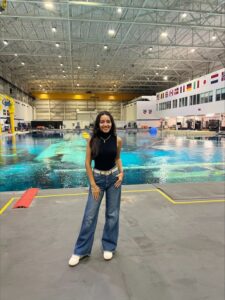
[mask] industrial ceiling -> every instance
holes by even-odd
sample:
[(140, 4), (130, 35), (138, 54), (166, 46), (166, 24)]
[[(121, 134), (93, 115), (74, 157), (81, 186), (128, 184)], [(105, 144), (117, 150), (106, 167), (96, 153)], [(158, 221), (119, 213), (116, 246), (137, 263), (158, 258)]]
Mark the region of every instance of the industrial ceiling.
[(18, 87), (29, 93), (37, 91), (53, 92), (107, 92), (153, 94), (157, 92), (207, 73), (225, 67), (225, 1), (219, 0), (151, 0), (121, 0), (79, 1), (59, 0), (55, 1), (17, 0), (2, 1), (0, 19), (0, 75)]

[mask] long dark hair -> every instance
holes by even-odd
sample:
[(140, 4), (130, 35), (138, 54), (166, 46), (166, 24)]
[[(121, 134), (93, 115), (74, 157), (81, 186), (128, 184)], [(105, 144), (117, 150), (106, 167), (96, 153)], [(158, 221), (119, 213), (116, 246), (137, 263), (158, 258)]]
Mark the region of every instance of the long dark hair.
[(112, 115), (107, 111), (101, 111), (97, 116), (95, 121), (93, 130), (93, 134), (90, 141), (91, 153), (91, 158), (93, 159), (97, 156), (99, 152), (100, 142), (100, 133), (101, 131), (99, 126), (101, 117), (104, 115), (109, 116), (110, 120), (111, 120), (112, 126), (109, 132), (109, 134), (116, 136), (116, 127), (114, 119)]

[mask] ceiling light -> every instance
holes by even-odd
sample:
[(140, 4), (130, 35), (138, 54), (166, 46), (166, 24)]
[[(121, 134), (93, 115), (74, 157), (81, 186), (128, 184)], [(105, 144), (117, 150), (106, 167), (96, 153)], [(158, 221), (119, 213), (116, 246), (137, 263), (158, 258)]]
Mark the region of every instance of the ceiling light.
[(41, 83), (39, 86), (42, 87)]
[(121, 76), (125, 77), (125, 74), (124, 74)]
[(147, 50), (152, 51), (153, 49), (153, 47), (149, 47), (149, 49)]
[(61, 54), (60, 56), (59, 54), (58, 58), (62, 58)]
[(104, 50), (107, 50), (108, 48), (108, 46), (106, 45), (104, 45)]
[(16, 57), (19, 55), (16, 53), (13, 55)]
[(167, 37), (168, 35), (168, 33), (166, 32), (162, 32), (161, 35), (163, 37)]
[(61, 45), (58, 43), (56, 43), (55, 46), (58, 47)]
[(8, 41), (4, 40), (3, 39), (3, 44), (6, 45), (8, 45)]
[(26, 64), (24, 62), (20, 62), (22, 63), (20, 64), (24, 66)]
[(64, 66), (63, 65), (61, 62), (60, 66)]
[(64, 78), (67, 76), (63, 75)]
[(194, 47), (192, 50), (191, 48), (191, 52), (194, 53), (195, 51)]
[(45, 0), (44, 4), (45, 8), (51, 10), (55, 9), (54, 8), (53, 2), (48, 1), (47, 3)]
[(157, 72), (154, 74), (157, 76), (160, 74)]
[(122, 8), (120, 7), (117, 8), (117, 13), (120, 14), (122, 14)]
[(80, 85), (78, 82), (77, 84), (78, 88)]
[(167, 65), (166, 67), (165, 65), (165, 69), (168, 69)]
[(98, 64), (95, 66), (98, 68), (101, 66)]
[(116, 87), (116, 84), (114, 84), (114, 87)]
[(52, 32), (56, 32), (57, 31), (56, 27), (52, 27)]
[(65, 70), (62, 70), (63, 73), (65, 73)]
[(115, 30), (114, 29), (110, 29), (109, 28), (108, 33), (110, 36), (114, 36), (115, 34)]
[(147, 78), (148, 82), (150, 79), (148, 76)]
[(212, 38), (212, 40), (216, 40), (217, 36), (216, 38), (216, 35), (213, 35)]
[(82, 67), (79, 66), (76, 68), (80, 69)]
[(182, 18), (186, 18), (187, 16), (186, 12), (185, 14), (184, 12), (182, 15)]
[(164, 76), (163, 78), (164, 80), (168, 80), (168, 76)]

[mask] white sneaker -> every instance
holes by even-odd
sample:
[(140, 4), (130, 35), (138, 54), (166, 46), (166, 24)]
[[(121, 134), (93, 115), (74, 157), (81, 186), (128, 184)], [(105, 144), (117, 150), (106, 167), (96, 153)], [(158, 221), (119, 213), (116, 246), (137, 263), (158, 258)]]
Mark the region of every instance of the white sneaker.
[(104, 251), (103, 254), (104, 259), (107, 260), (111, 260), (113, 257), (113, 253), (109, 251)]
[(73, 254), (70, 259), (68, 263), (70, 267), (71, 266), (72, 267), (77, 265), (79, 262), (81, 257), (77, 255)]

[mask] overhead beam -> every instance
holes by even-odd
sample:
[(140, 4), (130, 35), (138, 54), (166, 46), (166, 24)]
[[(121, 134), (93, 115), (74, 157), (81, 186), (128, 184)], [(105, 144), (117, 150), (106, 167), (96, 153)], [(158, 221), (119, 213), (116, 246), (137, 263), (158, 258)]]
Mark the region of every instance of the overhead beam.
[[(220, 47), (211, 45), (200, 45), (192, 44), (188, 45), (184, 44), (184, 45), (180, 44), (162, 43), (158, 43), (149, 41), (148, 43), (142, 43), (138, 41), (137, 42), (139, 43), (131, 43), (125, 42), (124, 41), (123, 46), (144, 46), (148, 47), (151, 46), (155, 46), (175, 48), (188, 48), (186, 49), (192, 48), (208, 50), (208, 49), (223, 50), (224, 52), (224, 47)], [(68, 44), (68, 40), (47, 40), (37, 39), (17, 38), (12, 38), (9, 36), (7, 36), (5, 34), (4, 38), (0, 38), (0, 41), (6, 40), (9, 41), (13, 41), (34, 42), (39, 42), (51, 44), (52, 43), (57, 43)], [(119, 46), (120, 44), (119, 42), (101, 41), (98, 42), (94, 41), (84, 41), (77, 39), (72, 39), (71, 41), (75, 43), (85, 44), (100, 45), (104, 46), (105, 44), (110, 45), (114, 45)]]
[[(54, 5), (60, 5), (58, 6), (68, 5), (68, 4), (72, 6), (74, 5), (81, 6), (86, 6), (104, 8), (113, 8), (117, 9), (119, 5), (120, 9), (135, 10), (142, 10), (152, 12), (152, 11), (159, 12), (174, 12), (179, 14), (186, 13), (192, 13), (205, 14), (215, 16), (221, 16), (225, 14), (222, 12), (218, 12), (210, 10), (190, 10), (186, 9), (162, 8), (149, 7), (133, 6), (127, 6), (122, 4), (116, 5), (105, 3), (98, 2), (94, 1), (80, 1), (64, 0), (66, 1), (61, 0), (60, 2), (54, 3)], [(8, 0), (9, 3), (13, 3), (13, 4), (17, 3), (30, 4), (36, 4), (43, 5), (43, 1), (33, 0)], [(222, 2), (219, 6), (215, 4), (215, 9), (218, 9), (218, 7), (223, 5), (223, 3)]]
[(160, 26), (175, 28), (195, 29), (195, 28), (208, 30), (212, 30), (225, 31), (225, 27), (223, 26), (219, 26), (199, 25), (183, 23), (175, 23), (157, 22), (153, 22), (127, 21), (118, 19), (116, 20), (108, 19), (110, 20), (98, 19), (94, 19), (88, 18), (90, 19), (82, 18), (71, 18), (52, 16), (54, 17), (46, 16), (40, 16), (18, 15), (1, 15), (1, 18), (10, 18), (36, 20), (34, 19), (43, 20), (65, 21), (73, 21), (86, 22), (91, 23), (89, 22), (105, 23), (126, 24), (131, 25), (129, 24), (140, 25), (146, 25), (155, 27), (156, 26)]

